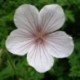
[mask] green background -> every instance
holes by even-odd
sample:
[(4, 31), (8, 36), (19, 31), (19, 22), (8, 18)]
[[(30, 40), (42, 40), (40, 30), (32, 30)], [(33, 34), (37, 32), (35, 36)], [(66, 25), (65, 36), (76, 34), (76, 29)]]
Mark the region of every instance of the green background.
[[(0, 80), (80, 80), (80, 0), (0, 0)], [(56, 58), (55, 63), (51, 70), (43, 74), (41, 74), (37, 72), (31, 67), (27, 64), (26, 57), (27, 56), (19, 57), (21, 56), (16, 56), (8, 52), (5, 47), (5, 41), (7, 37), (12, 30), (16, 29), (16, 28), (14, 24), (13, 19), (16, 8), (23, 4), (31, 4), (36, 6), (39, 10), (45, 5), (49, 4), (53, 4), (56, 3), (62, 6), (64, 10), (66, 18), (66, 21), (64, 25), (61, 29), (63, 31), (64, 31), (68, 34), (72, 36), (74, 41), (75, 47), (75, 48), (72, 55), (70, 57), (62, 59), (57, 59)]]

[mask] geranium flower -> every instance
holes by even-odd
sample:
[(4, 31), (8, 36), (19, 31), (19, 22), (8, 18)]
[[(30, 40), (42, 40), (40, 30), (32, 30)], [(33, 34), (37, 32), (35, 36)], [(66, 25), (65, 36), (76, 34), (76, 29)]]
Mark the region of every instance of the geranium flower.
[(65, 17), (63, 9), (59, 5), (55, 4), (49, 5), (44, 6), (39, 12), (37, 8), (33, 6), (28, 4), (25, 4), (21, 6), (16, 10), (14, 17), (14, 22), (17, 28), (16, 30), (12, 31), (10, 35), (8, 37), (6, 41), (6, 48), (12, 53), (16, 55), (18, 55), (22, 56), (26, 54), (27, 54), (27, 58), (28, 64), (37, 70), (37, 71), (42, 73), (48, 71), (53, 66), (54, 62), (54, 58), (64, 58), (70, 56), (73, 50), (74, 46), (72, 38), (64, 32), (62, 31), (55, 31), (59, 29), (63, 26), (63, 25), (65, 21)]

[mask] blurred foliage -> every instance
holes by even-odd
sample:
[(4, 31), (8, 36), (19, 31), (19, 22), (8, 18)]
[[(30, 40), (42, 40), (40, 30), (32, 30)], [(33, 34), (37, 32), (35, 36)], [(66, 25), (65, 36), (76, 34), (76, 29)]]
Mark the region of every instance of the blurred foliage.
[[(0, 0), (0, 80), (80, 80), (80, 0)], [(65, 31), (70, 35), (73, 37), (75, 45), (75, 48), (73, 53), (69, 58), (59, 59), (56, 60), (54, 65), (52, 69), (48, 72), (44, 73), (46, 74), (41, 74), (35, 71), (32, 67), (28, 66), (25, 55), (24, 57), (15, 56), (9, 53), (5, 48), (5, 42), (6, 38), (10, 32), (11, 31), (15, 28), (15, 26), (13, 20), (14, 15), (16, 8), (22, 4), (31, 4), (36, 6), (39, 10), (44, 6), (48, 4), (56, 4), (54, 3), (60, 4), (63, 8), (65, 13), (66, 19), (66, 21), (63, 28), (60, 29), (64, 31)]]
[(72, 78), (72, 76), (76, 77), (80, 77), (80, 46), (79, 42), (80, 44), (80, 39), (77, 39), (75, 44), (75, 48), (74, 52), (72, 56), (71, 55), (69, 59), (70, 67), (71, 67), (70, 70), (69, 76), (71, 76)]

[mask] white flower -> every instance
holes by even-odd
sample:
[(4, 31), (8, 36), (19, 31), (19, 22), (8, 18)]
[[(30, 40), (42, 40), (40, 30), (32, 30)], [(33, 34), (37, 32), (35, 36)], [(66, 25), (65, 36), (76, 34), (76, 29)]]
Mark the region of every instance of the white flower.
[(14, 17), (14, 22), (17, 27), (17, 29), (11, 32), (11, 33), (8, 37), (6, 41), (6, 46), (8, 50), (12, 53), (18, 55), (22, 55), (20, 56), (27, 54), (27, 60), (29, 64), (30, 65), (36, 69), (37, 71), (42, 73), (48, 71), (52, 67), (54, 62), (54, 58), (63, 58), (68, 57), (72, 53), (74, 46), (72, 38), (64, 32), (62, 31), (55, 31), (59, 29), (63, 26), (63, 25), (65, 21), (65, 16), (63, 10), (60, 6), (56, 4), (48, 5), (44, 6), (39, 12), (37, 8), (33, 6), (28, 4), (25, 4), (21, 6), (16, 10)]

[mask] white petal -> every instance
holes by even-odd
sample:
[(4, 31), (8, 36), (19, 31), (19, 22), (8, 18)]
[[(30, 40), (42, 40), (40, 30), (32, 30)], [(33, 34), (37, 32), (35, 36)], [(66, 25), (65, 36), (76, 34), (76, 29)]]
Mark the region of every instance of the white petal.
[(20, 30), (17, 29), (17, 30), (12, 31), (10, 35), (8, 37), (6, 41), (6, 48), (12, 53), (18, 55), (25, 55), (33, 43), (33, 38), (31, 37), (33, 37), (30, 33)]
[(51, 70), (51, 66), (52, 67), (54, 62), (52, 56), (50, 55), (49, 54), (45, 49), (45, 47), (46, 46), (42, 45), (38, 44), (40, 45), (33, 45), (31, 49), (30, 50), (27, 55), (27, 59), (29, 64), (30, 65), (35, 68), (38, 72), (43, 73), (49, 70), (50, 68)]
[(39, 16), (38, 17), (39, 13), (36, 7), (33, 6), (28, 4), (25, 4), (21, 6), (16, 10), (14, 17), (14, 22), (17, 27), (28, 31), (32, 33), (34, 33), (36, 29), (37, 26), (38, 28)]
[(62, 7), (56, 4), (52, 4), (54, 5), (48, 5), (43, 7), (40, 12), (41, 22), (41, 26), (42, 26), (44, 31), (48, 33), (49, 32), (55, 31), (56, 30), (62, 27), (64, 23), (65, 19), (65, 17)]
[(74, 48), (74, 46), (72, 38), (64, 32), (62, 31), (59, 31), (55, 32), (51, 34), (49, 34), (47, 39), (46, 40), (46, 45), (49, 46), (45, 48), (50, 52), (50, 53), (53, 57), (60, 58), (62, 58), (70, 56)]

